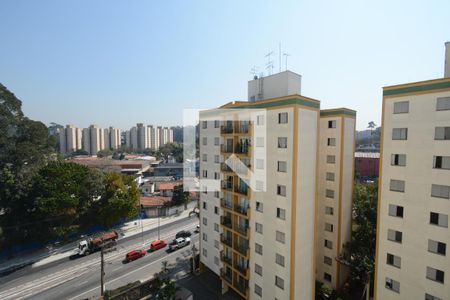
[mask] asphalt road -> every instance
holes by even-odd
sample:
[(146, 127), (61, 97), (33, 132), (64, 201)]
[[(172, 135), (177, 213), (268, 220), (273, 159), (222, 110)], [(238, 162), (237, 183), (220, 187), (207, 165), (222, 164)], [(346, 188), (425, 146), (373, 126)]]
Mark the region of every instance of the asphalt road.
[[(66, 259), (35, 268), (31, 267), (24, 268), (9, 275), (0, 278), (0, 299), (91, 299), (96, 296), (100, 295), (100, 254), (97, 252), (85, 257), (70, 260)], [(113, 289), (135, 281), (148, 279), (161, 270), (162, 261), (166, 260), (172, 264), (181, 263), (191, 255), (190, 246), (168, 254), (165, 249), (158, 250), (130, 263), (123, 263), (126, 253), (131, 250), (138, 249), (149, 249), (148, 244), (157, 238), (157, 230), (153, 229), (143, 233), (146, 246), (142, 246), (142, 238), (140, 234), (122, 239), (119, 239), (115, 251), (105, 254), (105, 289)], [(169, 240), (173, 239), (176, 233), (181, 230), (188, 230), (193, 231), (198, 222), (198, 218), (185, 218), (160, 227), (161, 239)], [(192, 243), (198, 243), (198, 234), (191, 237)]]

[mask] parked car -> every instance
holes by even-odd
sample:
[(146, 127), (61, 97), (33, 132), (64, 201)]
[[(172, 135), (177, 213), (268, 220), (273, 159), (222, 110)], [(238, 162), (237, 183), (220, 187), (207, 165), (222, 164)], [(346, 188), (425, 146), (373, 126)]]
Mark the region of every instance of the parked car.
[(165, 247), (167, 246), (167, 242), (163, 240), (156, 240), (152, 242), (150, 246), (150, 251), (154, 251)]
[(194, 231), (195, 233), (199, 233), (200, 231), (200, 225), (197, 225)]
[(125, 260), (128, 262), (130, 262), (138, 259), (144, 256), (145, 256), (146, 252), (145, 250), (132, 250), (126, 254), (126, 256)]
[(186, 238), (191, 236), (193, 234), (189, 231), (181, 230), (183, 231), (178, 232), (175, 237), (176, 239), (181, 238)]
[(182, 248), (190, 244), (190, 238), (188, 237), (186, 238), (177, 238), (172, 241), (169, 245), (169, 249), (172, 251)]

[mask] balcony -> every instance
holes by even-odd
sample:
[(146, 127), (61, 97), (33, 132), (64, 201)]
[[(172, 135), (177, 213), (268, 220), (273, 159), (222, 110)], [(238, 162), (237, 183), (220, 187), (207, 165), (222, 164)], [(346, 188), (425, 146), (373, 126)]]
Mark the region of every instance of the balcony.
[(227, 271), (223, 268), (221, 268), (221, 271), (220, 271), (222, 279), (223, 279), (229, 283), (231, 284), (232, 282), (232, 275), (230, 270), (228, 269), (226, 269), (230, 271)]
[(237, 225), (236, 227), (235, 225), (235, 230), (241, 234), (242, 235), (247, 236), (248, 234), (249, 227), (246, 225)]
[(224, 172), (233, 172), (233, 171), (227, 164), (223, 163), (221, 163), (221, 171)]
[(244, 265), (246, 264), (235, 263), (234, 266), (235, 269), (239, 271), (240, 274), (246, 277), (248, 274), (248, 266)]
[(247, 216), (249, 208), (249, 206), (247, 205), (238, 205), (240, 204), (236, 205), (234, 210), (239, 213), (243, 215)]
[(230, 219), (230, 217), (222, 216), (221, 217), (221, 224), (226, 227), (230, 229), (232, 229), (231, 217)]
[(241, 123), (236, 125), (235, 132), (235, 133), (240, 134), (246, 134), (250, 132), (250, 130), (249, 130), (251, 125), (247, 122), (241, 122)]
[(221, 234), (220, 239), (222, 243), (230, 247), (232, 247), (232, 240), (231, 236), (226, 236), (225, 234)]
[(235, 147), (235, 153), (238, 154), (248, 154), (249, 152), (250, 147), (249, 145), (245, 145), (238, 143), (237, 143)]
[(231, 266), (232, 264), (232, 259), (231, 255), (226, 255), (224, 251), (221, 251), (220, 258), (221, 256), (221, 261), (226, 263)]
[(233, 209), (231, 200), (229, 200), (221, 199), (221, 207), (231, 210)]
[(229, 154), (233, 153), (233, 146), (231, 145), (221, 145), (221, 152), (224, 153), (231, 153)]
[(232, 191), (233, 191), (233, 185), (231, 181), (223, 180), (221, 182), (221, 188), (225, 190)]
[(247, 293), (248, 285), (248, 281), (246, 280), (235, 280), (234, 285), (234, 286), (238, 291), (244, 295), (248, 294)]
[(221, 126), (221, 134), (232, 134), (233, 132), (233, 126), (231, 125), (223, 125), (225, 126)]
[(246, 186), (236, 186), (234, 190), (235, 192), (240, 194), (243, 195), (247, 196), (248, 194), (248, 187)]
[(242, 254), (242, 255), (247, 256), (249, 247), (248, 246), (248, 245), (241, 243), (242, 244), (238, 244), (235, 246), (235, 250)]

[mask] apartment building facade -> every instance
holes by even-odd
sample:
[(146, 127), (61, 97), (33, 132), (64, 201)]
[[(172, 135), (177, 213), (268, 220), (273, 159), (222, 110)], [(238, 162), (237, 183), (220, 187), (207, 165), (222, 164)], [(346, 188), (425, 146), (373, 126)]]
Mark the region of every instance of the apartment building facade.
[(450, 73), (447, 78), (383, 87), (383, 100), (382, 135), (378, 210), (376, 271), (375, 280), (375, 299), (425, 299), (430, 300), (449, 299), (450, 291), (450, 261), (447, 249), (450, 242), (450, 234), (448, 226), (448, 219), (450, 209)]
[[(350, 226), (355, 124), (355, 112), (347, 109), (329, 110), (321, 114), (319, 101), (299, 95), (281, 95), (286, 91), (266, 91), (258, 93), (257, 100), (253, 96), (255, 87), (253, 82), (248, 101), (229, 103), (212, 112), (208, 111), (200, 113), (200, 259), (202, 264), (221, 277), (224, 292), (231, 289), (245, 299), (313, 299), (316, 278), (332, 286), (344, 280), (345, 270), (339, 266), (335, 259), (341, 250), (341, 244), (350, 237)], [(335, 243), (332, 250), (323, 249), (325, 238)], [(325, 214), (326, 205), (337, 212), (331, 216)], [(331, 172), (335, 173), (333, 182), (327, 183), (326, 176)], [(335, 163), (327, 165), (327, 156), (335, 155)], [(335, 192), (335, 199), (327, 199), (327, 189)], [(332, 265), (324, 264), (325, 254), (332, 259)], [(334, 146), (322, 146), (330, 139), (334, 139)], [(335, 128), (327, 128), (328, 121), (334, 121)], [(333, 231), (328, 233), (326, 224), (333, 224)], [(275, 95), (275, 98), (265, 99), (263, 95)], [(282, 74), (289, 79), (301, 77)], [(320, 246), (323, 250), (320, 258), (317, 251)], [(326, 272), (332, 277), (323, 279)], [(291, 85), (300, 89), (300, 83)], [(319, 207), (323, 208), (323, 214), (318, 211)]]
[(59, 145), (60, 153), (69, 153), (73, 152), (82, 148), (82, 133), (81, 129), (73, 125), (67, 125), (66, 128), (63, 128), (59, 130)]
[(157, 149), (165, 144), (173, 142), (173, 131), (171, 128), (159, 126), (155, 127), (151, 125), (146, 126), (142, 123), (138, 123), (137, 126), (133, 127), (128, 131), (126, 133), (126, 146), (130, 148), (135, 150), (142, 151), (149, 148), (152, 149)]

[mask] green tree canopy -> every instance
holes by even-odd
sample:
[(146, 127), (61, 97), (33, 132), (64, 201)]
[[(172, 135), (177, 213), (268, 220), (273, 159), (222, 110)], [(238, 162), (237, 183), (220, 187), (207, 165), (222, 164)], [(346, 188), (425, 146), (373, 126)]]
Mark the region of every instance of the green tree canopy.
[(183, 185), (177, 185), (179, 186), (175, 186), (174, 189), (172, 199), (172, 203), (173, 201), (174, 205), (184, 205), (184, 208), (187, 209), (187, 204), (190, 202), (191, 198), (190, 194), (188, 191), (184, 191), (184, 189)]

